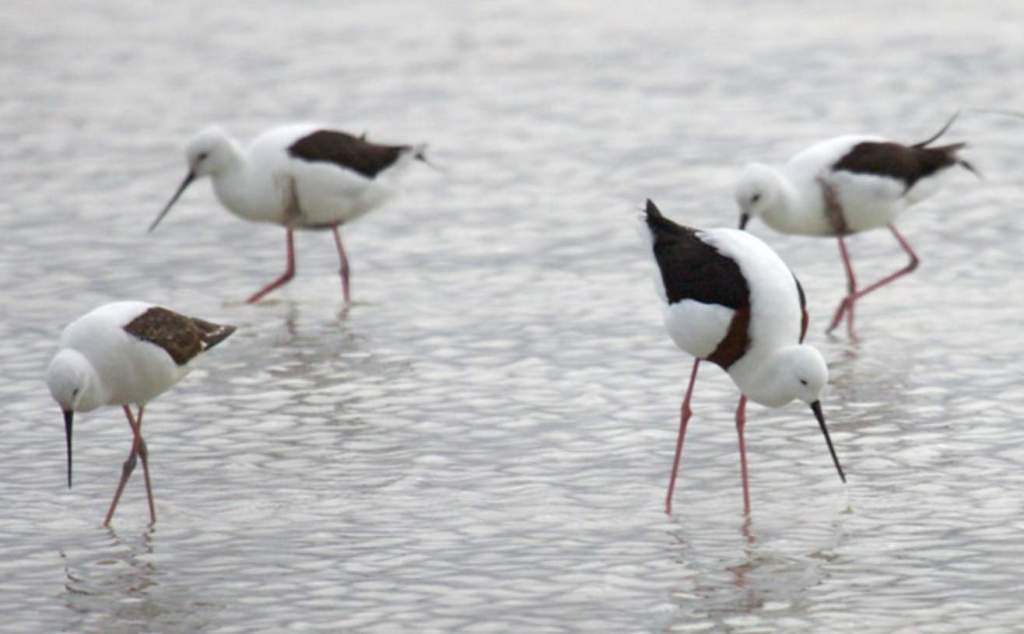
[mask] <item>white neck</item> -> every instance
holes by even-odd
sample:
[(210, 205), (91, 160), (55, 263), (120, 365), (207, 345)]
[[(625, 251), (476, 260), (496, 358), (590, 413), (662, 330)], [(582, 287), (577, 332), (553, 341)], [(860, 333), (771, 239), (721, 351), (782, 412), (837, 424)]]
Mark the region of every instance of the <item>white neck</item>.
[(223, 166), (211, 175), (215, 193), (220, 201), (229, 211), (247, 220), (267, 222), (281, 222), (283, 218), (284, 197), (282, 193), (282, 185), (277, 179), (268, 177), (264, 174), (254, 173), (254, 166), (251, 159), (233, 139), (230, 142), (230, 157)]
[(784, 173), (776, 169), (771, 169), (775, 189), (774, 203), (760, 214), (766, 224), (777, 231), (784, 233), (817, 235), (829, 232), (830, 226), (819, 199), (810, 198), (805, 191), (801, 191)]
[(771, 407), (781, 407), (798, 396), (793, 393), (789, 367), (790, 361), (789, 356), (795, 346), (787, 346), (766, 352), (748, 351), (746, 355), (728, 369), (728, 373), (743, 393), (751, 401)]

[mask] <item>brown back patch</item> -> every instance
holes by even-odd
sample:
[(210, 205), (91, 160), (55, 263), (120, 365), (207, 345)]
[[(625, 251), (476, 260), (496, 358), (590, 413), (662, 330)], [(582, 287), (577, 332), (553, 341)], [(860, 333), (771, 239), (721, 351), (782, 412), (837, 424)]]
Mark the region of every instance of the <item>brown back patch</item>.
[(231, 334), (236, 329), (231, 326), (223, 326), (181, 315), (163, 307), (152, 307), (134, 319), (124, 327), (124, 331), (139, 339), (157, 345), (168, 353), (177, 365), (184, 365), (204, 350), (217, 344)]
[(730, 324), (726, 335), (711, 354), (707, 356), (706, 360), (714, 363), (727, 370), (735, 362), (744, 355), (750, 344), (749, 327), (751, 313), (749, 305), (736, 310)]
[(965, 144), (959, 143), (938, 147), (925, 147), (921, 145), (907, 146), (892, 142), (863, 142), (856, 145), (845, 155), (832, 165), (831, 170), (868, 174), (892, 178), (903, 182), (905, 192), (910, 189), (919, 180), (958, 163), (956, 154)]
[(288, 149), (289, 154), (295, 158), (312, 162), (326, 162), (357, 172), (370, 179), (393, 164), (409, 146), (395, 146), (375, 144), (344, 132), (331, 130), (319, 130), (295, 141)]

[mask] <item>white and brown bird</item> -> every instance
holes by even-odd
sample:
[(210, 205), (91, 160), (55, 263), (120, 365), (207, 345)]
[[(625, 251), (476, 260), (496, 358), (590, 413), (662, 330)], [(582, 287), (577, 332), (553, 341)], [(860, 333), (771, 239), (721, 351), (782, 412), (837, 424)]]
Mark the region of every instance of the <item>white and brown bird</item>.
[(671, 513), (673, 493), (688, 420), (692, 414), (690, 403), (700, 361), (710, 361), (725, 370), (741, 392), (735, 418), (738, 438), (745, 513), (751, 512), (744, 435), (746, 400), (770, 407), (782, 407), (796, 398), (810, 405), (842, 482), (846, 479), (831, 442), (819, 398), (828, 378), (827, 365), (817, 349), (802, 343), (808, 323), (804, 294), (798, 280), (776, 253), (755, 236), (737, 229), (698, 230), (676, 224), (663, 216), (654, 203), (648, 199), (644, 216), (645, 230), (657, 268), (657, 286), (663, 300), (663, 318), (668, 333), (679, 348), (695, 357), (682, 406), (675, 455), (665, 502), (666, 513)]
[[(236, 328), (182, 315), (166, 308), (138, 301), (123, 301), (102, 305), (69, 324), (62, 333), (58, 351), (48, 366), (46, 381), (52, 396), (63, 412), (66, 435), (68, 488), (72, 483), (72, 426), (75, 412), (87, 412), (106, 405), (118, 405), (122, 407), (132, 431), (133, 438), (129, 455), (123, 466), (121, 478), (103, 524), (108, 526), (125, 486), (136, 464), (136, 456), (142, 461), (151, 522), (155, 522), (156, 517), (148, 466), (148, 452), (141, 431), (143, 412), (148, 402), (180, 381), (191, 369), (197, 358), (232, 334)], [(137, 406), (137, 413), (133, 414), (131, 405)]]
[[(943, 135), (955, 119), (955, 114), (941, 130), (925, 141), (908, 145), (869, 135), (846, 135), (819, 142), (801, 151), (779, 168), (757, 163), (746, 165), (735, 186), (735, 197), (741, 211), (740, 228), (744, 228), (752, 217), (758, 217), (776, 231), (790, 234), (837, 238), (847, 278), (847, 294), (836, 309), (827, 332), (834, 330), (845, 316), (849, 335), (854, 338), (854, 307), (858, 299), (911, 272), (918, 266), (919, 258), (893, 223), (903, 210), (933, 194), (950, 167), (960, 166), (976, 174), (974, 167), (958, 155), (965, 144), (931, 145)], [(844, 240), (844, 236), (886, 226), (909, 257), (907, 265), (871, 284), (859, 288)]]
[(295, 272), (294, 229), (328, 229), (332, 232), (339, 258), (343, 297), (346, 304), (350, 302), (349, 264), (338, 227), (380, 206), (397, 192), (401, 177), (412, 160), (425, 161), (425, 145), (380, 145), (344, 132), (313, 124), (295, 124), (270, 129), (256, 138), (245, 149), (217, 125), (204, 129), (191, 140), (186, 149), (188, 172), (172, 198), (149, 227), (149, 232), (155, 228), (190, 184), (205, 176), (211, 177), (215, 194), (223, 206), (242, 219), (281, 225), (286, 229), (287, 260), (285, 273), (248, 298), (250, 304), (291, 280)]

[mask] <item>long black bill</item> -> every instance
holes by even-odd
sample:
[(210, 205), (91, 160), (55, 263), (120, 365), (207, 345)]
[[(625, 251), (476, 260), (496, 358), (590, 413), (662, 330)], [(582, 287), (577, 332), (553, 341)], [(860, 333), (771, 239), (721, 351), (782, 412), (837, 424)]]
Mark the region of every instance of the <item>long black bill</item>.
[(744, 230), (746, 226), (750, 219), (750, 214), (742, 213), (740, 217), (739, 229)]
[(810, 406), (815, 416), (824, 435), (831, 455), (839, 475), (844, 484), (846, 481), (845, 476), (835, 451), (827, 429), (821, 406), (820, 401), (814, 401)]
[(71, 409), (63, 412), (65, 425), (66, 437), (67, 459), (67, 467), (68, 487), (71, 488), (72, 484), (72, 426), (74, 413)]
[(152, 232), (161, 221), (185, 190), (195, 179), (195, 174), (190, 170), (171, 199), (150, 226), (147, 230), (147, 233)]

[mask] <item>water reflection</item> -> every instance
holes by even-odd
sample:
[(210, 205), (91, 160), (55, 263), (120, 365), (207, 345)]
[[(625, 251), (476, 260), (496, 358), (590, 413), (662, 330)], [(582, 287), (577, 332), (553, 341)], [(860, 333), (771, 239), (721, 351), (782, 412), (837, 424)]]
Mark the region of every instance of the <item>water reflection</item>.
[(150, 590), (156, 585), (157, 567), (153, 560), (154, 548), (153, 537), (155, 529), (151, 528), (124, 538), (113, 528), (102, 529), (104, 540), (92, 540), (88, 548), (69, 553), (61, 550), (66, 579), (63, 600), (70, 610), (80, 615), (84, 626), (101, 606), (113, 605), (117, 607), (108, 617), (112, 624), (149, 623), (152, 617), (159, 615), (159, 609), (150, 596)]
[[(676, 535), (682, 555), (680, 559), (690, 572), (684, 585), (677, 587), (671, 594), (679, 612), (675, 623), (691, 623), (695, 617), (727, 628), (740, 626), (756, 628), (777, 628), (780, 618), (789, 619), (788, 627), (801, 623), (801, 607), (811, 601), (812, 594), (828, 577), (828, 567), (835, 561), (841, 525), (838, 520), (833, 524), (834, 536), (827, 544), (798, 547), (794, 553), (793, 545), (780, 543), (779, 536), (762, 537), (758, 532), (753, 517), (747, 516), (732, 528), (736, 537), (735, 548), (715, 549), (719, 555), (709, 558), (707, 545), (688, 544), (680, 533)], [(727, 531), (716, 536), (718, 540), (729, 539)], [(803, 620), (802, 625), (806, 627), (810, 623)]]
[(153, 527), (136, 532), (111, 528), (91, 530), (77, 541), (80, 547), (59, 552), (64, 564), (65, 580), (62, 600), (68, 611), (77, 617), (69, 621), (68, 630), (113, 632), (148, 631), (195, 631), (204, 627), (223, 605), (216, 599), (217, 591), (209, 588), (201, 590), (188, 583), (168, 582), (164, 566), (177, 567), (183, 563), (172, 554), (161, 555), (157, 529)]

